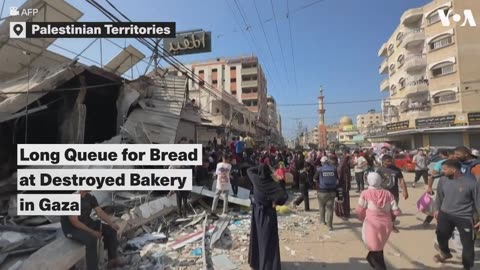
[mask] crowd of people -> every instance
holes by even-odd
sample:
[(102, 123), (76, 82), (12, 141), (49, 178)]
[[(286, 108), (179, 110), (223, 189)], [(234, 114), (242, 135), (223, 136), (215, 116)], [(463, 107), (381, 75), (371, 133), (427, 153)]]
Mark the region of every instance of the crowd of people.
[[(192, 168), (194, 173), (194, 185), (214, 187), (215, 191), (211, 211), (216, 217), (219, 198), (223, 199), (222, 215), (228, 213), (228, 196), (238, 196), (239, 185), (249, 189), (252, 206), (250, 245), (248, 262), (254, 270), (281, 270), (281, 265), (276, 206), (288, 204), (290, 194), (298, 194), (297, 198), (291, 198), (291, 207), (298, 208), (303, 202), (305, 211), (310, 211), (309, 190), (316, 190), (319, 208), (319, 223), (334, 231), (333, 223), (334, 215), (346, 222), (351, 217), (350, 194), (352, 183), (356, 183), (356, 192), (360, 193), (358, 202), (354, 209), (358, 217), (363, 223), (362, 238), (368, 250), (367, 261), (373, 269), (386, 269), (383, 250), (391, 233), (399, 231), (395, 226), (395, 219), (401, 214), (399, 198), (409, 199), (407, 184), (401, 169), (395, 166), (394, 157), (386, 148), (378, 154), (371, 149), (350, 151), (346, 149), (338, 151), (315, 150), (305, 151), (279, 149), (274, 145), (261, 149), (250, 136), (232, 138), (229, 143), (218, 144), (216, 138), (203, 149), (203, 164)], [(471, 269), (474, 264), (474, 243), (476, 232), (480, 227), (480, 161), (478, 156), (466, 147), (460, 146), (451, 151), (446, 150), (439, 153), (441, 158), (429, 174), (427, 155), (420, 149), (413, 159), (415, 166), (415, 178), (411, 188), (415, 187), (420, 178), (424, 178), (427, 194), (435, 198), (432, 210), (424, 221), (425, 226), (437, 219), (436, 233), (438, 254), (432, 259), (437, 262), (444, 262), (452, 258), (448, 244), (454, 230), (458, 230), (463, 248), (462, 253), (462, 263), (465, 269)], [(116, 253), (117, 244), (114, 233), (117, 228), (99, 206), (95, 198), (86, 192), (82, 192), (82, 212), (80, 217), (62, 217), (62, 227), (66, 236), (87, 245), (87, 260), (90, 269), (96, 269), (96, 240), (103, 235), (112, 266), (123, 265)], [(177, 194), (178, 216), (187, 216), (189, 191), (175, 191), (168, 194)], [(100, 228), (89, 219), (89, 213), (94, 209), (106, 223)], [(435, 196), (433, 184), (438, 177), (438, 185)], [(287, 190), (287, 182), (291, 184), (291, 190)], [(188, 143), (184, 139), (178, 143)], [(181, 168), (176, 165), (169, 168)]]

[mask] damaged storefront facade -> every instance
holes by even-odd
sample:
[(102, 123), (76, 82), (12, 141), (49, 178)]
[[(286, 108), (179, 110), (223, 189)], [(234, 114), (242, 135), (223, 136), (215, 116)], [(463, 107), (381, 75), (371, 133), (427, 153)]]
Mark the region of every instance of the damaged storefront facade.
[[(12, 176), (16, 170), (16, 145), (25, 143), (34, 144), (54, 144), (58, 143), (75, 144), (86, 144), (101, 143), (121, 134), (119, 143), (144, 143), (148, 144), (175, 143), (182, 137), (195, 141), (196, 137), (188, 135), (195, 134), (196, 127), (200, 122), (200, 114), (186, 102), (185, 78), (168, 76), (141, 77), (133, 81), (127, 81), (120, 77), (97, 67), (86, 67), (73, 63), (54, 70), (38, 69), (28, 77), (22, 76), (0, 84), (0, 183), (6, 187), (1, 191), (14, 191), (16, 186), (16, 180)], [(1, 198), (4, 206), (9, 200), (8, 195)], [(193, 133), (186, 133), (186, 130), (193, 130)]]

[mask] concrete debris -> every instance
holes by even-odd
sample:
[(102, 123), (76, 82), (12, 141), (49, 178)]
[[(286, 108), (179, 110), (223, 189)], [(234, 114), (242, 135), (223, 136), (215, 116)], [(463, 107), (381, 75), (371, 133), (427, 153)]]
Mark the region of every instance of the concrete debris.
[[(215, 192), (211, 190), (209, 190), (203, 187), (197, 186), (193, 186), (192, 188), (192, 192), (197, 194), (206, 196), (212, 198), (214, 198)], [(246, 199), (236, 198), (230, 195), (228, 199), (229, 203), (232, 203), (244, 206), (249, 206), (252, 204), (251, 203), (250, 199)], [(223, 200), (223, 198), (221, 195), (220, 199)]]
[[(203, 230), (199, 230), (180, 239), (171, 244), (170, 247), (171, 247), (175, 250), (181, 248), (190, 243), (200, 240), (203, 236)], [(210, 225), (208, 228), (207, 232), (212, 234), (216, 227), (215, 225)]]
[(227, 215), (223, 215), (216, 223), (217, 229), (214, 233), (211, 238), (210, 244), (210, 248), (212, 248), (217, 241), (221, 238), (225, 230), (228, 226), (230, 222), (231, 218), (231, 217)]
[(167, 238), (163, 233), (154, 233), (150, 234), (146, 234), (142, 236), (132, 239), (127, 242), (127, 245), (129, 245), (136, 249), (138, 249), (148, 243), (166, 243), (168, 239)]
[(225, 255), (218, 255), (213, 257), (212, 256), (212, 260), (214, 267), (215, 270), (233, 270), (238, 269), (236, 265), (232, 263), (232, 261)]

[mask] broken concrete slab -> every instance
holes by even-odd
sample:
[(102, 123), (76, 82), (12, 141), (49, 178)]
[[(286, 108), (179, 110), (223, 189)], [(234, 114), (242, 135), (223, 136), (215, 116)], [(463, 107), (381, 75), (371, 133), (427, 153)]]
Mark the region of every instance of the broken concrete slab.
[(166, 215), (170, 213), (176, 209), (176, 199), (175, 195), (170, 197), (163, 197), (153, 201), (148, 202), (139, 206), (124, 214), (121, 218), (122, 220), (119, 222), (120, 230), (118, 230), (119, 235), (122, 235), (124, 232), (132, 230), (142, 226), (162, 216)]
[(238, 269), (236, 265), (232, 263), (232, 261), (224, 254), (220, 254), (222, 255), (219, 255), (212, 257), (212, 261), (215, 270), (233, 270)]
[[(201, 195), (206, 196), (212, 198), (214, 198), (215, 194), (215, 192), (207, 189), (205, 187), (197, 186), (193, 186), (192, 188), (192, 192)], [(229, 203), (232, 203), (240, 205), (249, 207), (251, 204), (251, 203), (250, 199), (245, 199), (237, 198), (230, 196), (228, 198)], [(220, 196), (220, 200), (223, 200), (223, 196)]]
[[(66, 238), (62, 235), (54, 241), (38, 250), (38, 251), (34, 253), (26, 260), (24, 262), (20, 269), (21, 270), (63, 270), (68, 269), (73, 266), (85, 256), (85, 246)], [(58, 256), (60, 251), (62, 256)]]
[[(169, 245), (171, 248), (175, 250), (181, 248), (190, 243), (192, 243), (199, 240), (203, 237), (203, 234), (204, 230), (199, 230), (182, 238)], [(212, 234), (216, 227), (215, 225), (210, 225), (208, 228), (207, 232)]]
[[(250, 197), (250, 190), (246, 189), (247, 188), (238, 187), (237, 198), (244, 199), (249, 199)], [(214, 180), (211, 189), (214, 193), (216, 189), (216, 181), (218, 180)], [(231, 185), (229, 187), (229, 195), (233, 197), (232, 195), (234, 194)]]
[(210, 241), (210, 248), (212, 248), (217, 241), (221, 238), (225, 230), (228, 226), (231, 220), (231, 216), (225, 215), (224, 215), (220, 217), (220, 218), (216, 223), (217, 228), (215, 232), (213, 234)]
[(138, 237), (132, 239), (127, 242), (127, 245), (131, 245), (137, 248), (141, 248), (143, 246), (148, 243), (166, 243), (167, 241), (167, 237), (165, 234), (161, 233), (152, 233), (150, 234), (146, 234), (142, 236)]

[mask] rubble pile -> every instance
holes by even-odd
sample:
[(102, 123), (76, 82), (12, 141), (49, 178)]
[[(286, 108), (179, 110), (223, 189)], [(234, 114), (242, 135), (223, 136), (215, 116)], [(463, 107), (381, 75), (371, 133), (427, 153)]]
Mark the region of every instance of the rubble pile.
[[(250, 215), (231, 212), (224, 216), (207, 216), (205, 211), (200, 214), (190, 216), (186, 218), (180, 218), (175, 214), (170, 215), (167, 219), (168, 226), (152, 224), (137, 231), (138, 236), (127, 240), (122, 246), (122, 253), (129, 263), (127, 269), (165, 269), (239, 269), (247, 264), (250, 226)], [(196, 212), (202, 211), (199, 206)]]

